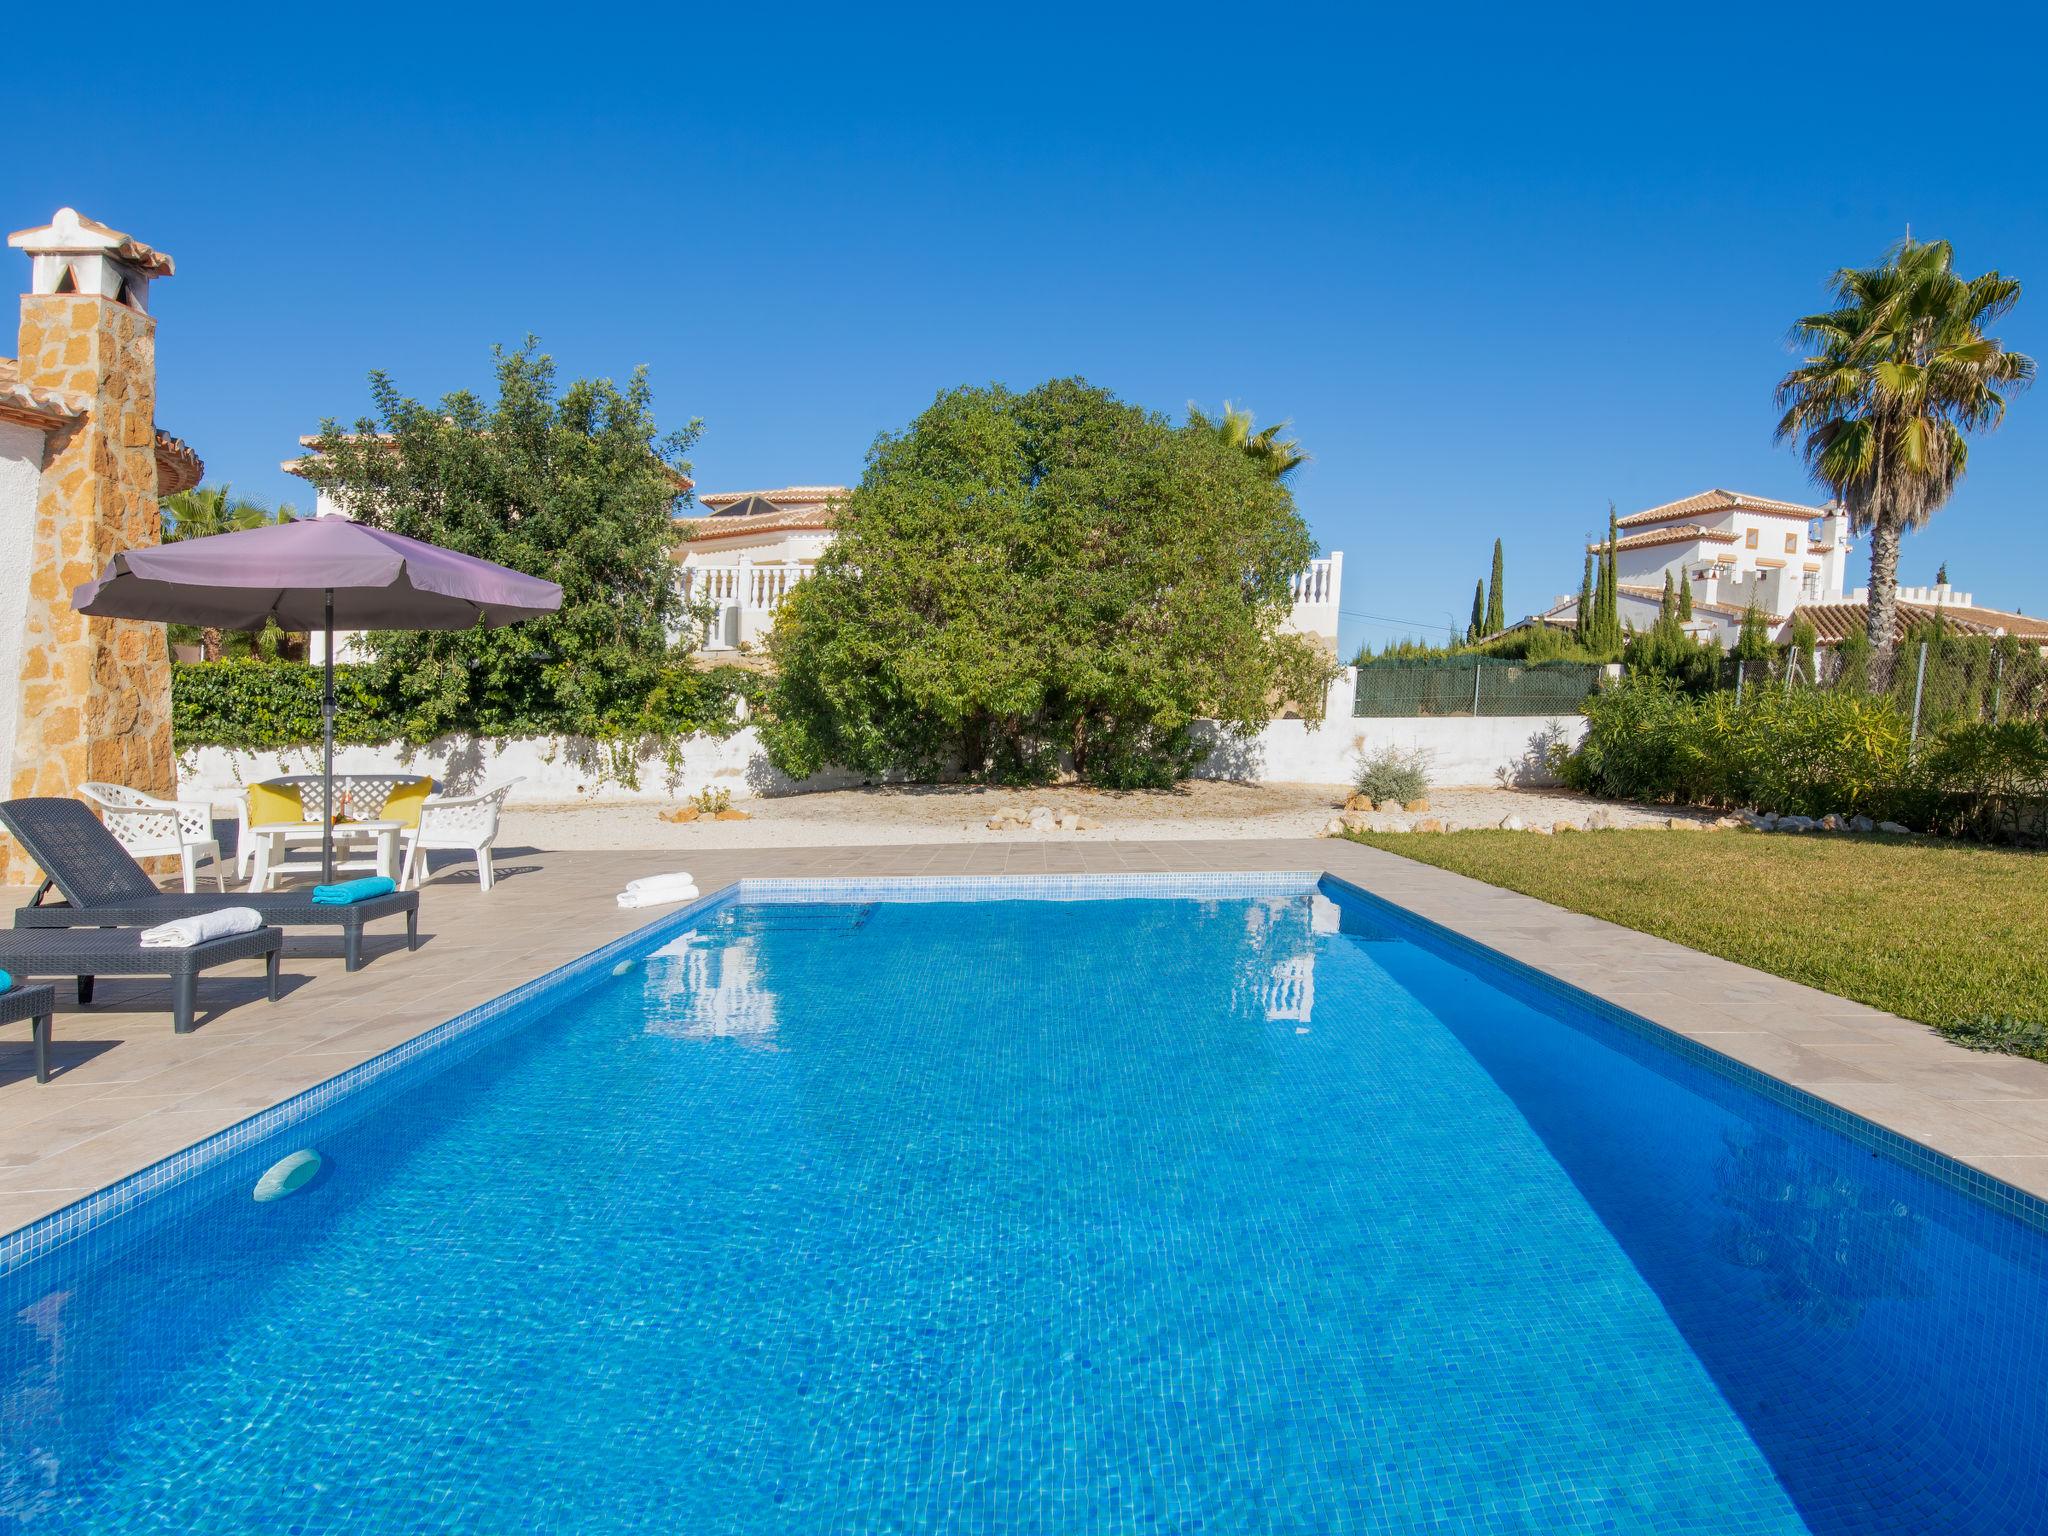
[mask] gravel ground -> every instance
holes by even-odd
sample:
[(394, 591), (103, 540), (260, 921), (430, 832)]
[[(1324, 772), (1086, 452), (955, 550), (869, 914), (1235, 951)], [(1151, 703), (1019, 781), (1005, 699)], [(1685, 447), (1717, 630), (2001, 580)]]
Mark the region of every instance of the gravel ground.
[[(1197, 781), (1170, 791), (1109, 791), (1068, 787), (1024, 791), (967, 786), (855, 789), (744, 801), (749, 821), (664, 823), (657, 803), (507, 808), (499, 846), (601, 850), (887, 845), (901, 843), (1257, 839), (1314, 837), (1339, 813), (1346, 790), (1341, 786)], [(1512, 813), (1534, 827), (1569, 819), (1582, 824), (1594, 812), (1605, 812), (1614, 826), (1662, 826), (1673, 813), (1669, 809), (1624, 806), (1553, 790), (1469, 788), (1431, 791), (1429, 814), (1460, 826), (1493, 826)], [(1037, 832), (1025, 829), (988, 830), (985, 822), (1000, 812), (1026, 813), (1037, 806), (1073, 812), (1102, 824), (1097, 830)], [(1412, 816), (1370, 819), (1375, 826), (1416, 821)]]

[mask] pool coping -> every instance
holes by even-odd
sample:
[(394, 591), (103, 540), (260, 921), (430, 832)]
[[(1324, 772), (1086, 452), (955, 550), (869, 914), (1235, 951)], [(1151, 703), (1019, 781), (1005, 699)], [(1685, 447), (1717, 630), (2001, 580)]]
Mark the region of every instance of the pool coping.
[(450, 1018), (0, 1237), (0, 1278), (4, 1278), (186, 1184), (281, 1130), (310, 1119), (410, 1068), (438, 1071), (496, 1038), (487, 1027), (502, 1021), (512, 1028), (522, 1006), (570, 984), (592, 979), (630, 953), (660, 945), (724, 906), (748, 902), (973, 900), (1240, 899), (1318, 891), (1325, 880), (1388, 919), (1484, 968), (1494, 968), (1566, 1005), (1589, 1011), (1665, 1051), (1757, 1093), (2036, 1230), (2048, 1232), (2048, 1201), (1941, 1151), (1459, 931), (1328, 868), (1291, 870), (959, 875), (742, 877)]

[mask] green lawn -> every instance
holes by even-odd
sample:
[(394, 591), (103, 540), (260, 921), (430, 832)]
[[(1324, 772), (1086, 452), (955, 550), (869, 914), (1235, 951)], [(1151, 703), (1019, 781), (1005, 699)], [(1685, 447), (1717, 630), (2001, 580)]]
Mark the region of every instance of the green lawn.
[(2048, 854), (1899, 838), (1644, 830), (1550, 835), (1486, 831), (1434, 834), (1351, 833), (1353, 840), (1508, 888), (1933, 1025), (1962, 1043), (2048, 1059)]

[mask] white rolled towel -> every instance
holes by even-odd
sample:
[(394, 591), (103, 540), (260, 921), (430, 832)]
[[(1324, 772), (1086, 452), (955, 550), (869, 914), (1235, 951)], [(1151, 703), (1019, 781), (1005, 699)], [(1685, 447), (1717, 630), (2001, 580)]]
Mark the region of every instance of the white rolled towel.
[(687, 882), (679, 885), (667, 884), (636, 890), (630, 887), (617, 896), (617, 905), (622, 908), (637, 908), (680, 903), (696, 899), (700, 893), (694, 882)]
[(695, 883), (692, 875), (685, 870), (638, 878), (627, 882), (626, 891), (632, 893), (650, 893), (665, 889), (687, 887), (694, 890)]
[(142, 931), (139, 942), (142, 947), (191, 947), (209, 940), (254, 931), (264, 925), (261, 912), (248, 907), (234, 905), (182, 918)]

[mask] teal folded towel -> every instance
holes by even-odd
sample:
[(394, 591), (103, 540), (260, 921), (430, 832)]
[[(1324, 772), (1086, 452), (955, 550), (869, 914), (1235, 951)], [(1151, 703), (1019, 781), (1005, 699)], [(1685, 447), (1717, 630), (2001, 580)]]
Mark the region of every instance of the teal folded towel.
[(371, 899), (394, 892), (397, 887), (392, 879), (384, 877), (367, 877), (331, 884), (315, 886), (310, 897), (314, 904), (329, 905), (346, 905)]
[(10, 991), (15, 983), (10, 973), (0, 969), (0, 992)]

